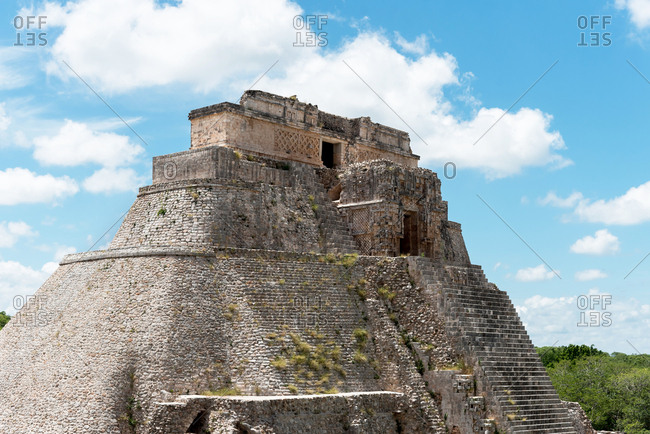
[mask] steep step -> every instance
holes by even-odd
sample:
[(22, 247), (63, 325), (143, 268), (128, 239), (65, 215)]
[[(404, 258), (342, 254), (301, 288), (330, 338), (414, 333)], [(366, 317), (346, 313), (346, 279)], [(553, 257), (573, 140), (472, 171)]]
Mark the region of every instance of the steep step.
[(462, 352), (468, 351), (476, 358), (488, 384), (499, 403), (502, 423), (510, 425), (509, 432), (523, 432), (576, 433), (566, 408), (562, 404), (552, 384), (512, 303), (506, 293), (489, 284), (480, 267), (471, 266), (467, 267), (438, 264), (427, 258), (415, 258), (416, 279), (426, 288), (440, 294), (439, 305), (442, 309), (449, 334), (462, 341)]

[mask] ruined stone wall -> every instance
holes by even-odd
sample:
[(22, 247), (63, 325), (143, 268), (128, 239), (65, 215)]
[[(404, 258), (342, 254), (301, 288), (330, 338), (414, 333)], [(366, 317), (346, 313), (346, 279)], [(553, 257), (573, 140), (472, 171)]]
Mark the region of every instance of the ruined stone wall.
[[(51, 301), (43, 306), (28, 306), (18, 315), (31, 315), (35, 309), (46, 309), (52, 319), (41, 327), (27, 328), (12, 320), (0, 333), (0, 347), (16, 349), (0, 353), (0, 376), (7, 399), (0, 406), (0, 425), (10, 432), (56, 433), (62, 431), (91, 433), (146, 432), (155, 422), (154, 402), (173, 402), (176, 396), (232, 389), (243, 395), (284, 395), (332, 392), (389, 391), (404, 393), (417, 413), (423, 432), (436, 432), (443, 422), (420, 374), (412, 350), (402, 342), (402, 327), (408, 327), (402, 305), (407, 293), (415, 291), (404, 259), (280, 253), (234, 250), (201, 253), (180, 249), (130, 249), (69, 256), (38, 293)], [(451, 357), (445, 339), (433, 322), (419, 334), (434, 333), (425, 340), (435, 346), (441, 360)], [(425, 315), (421, 324), (429, 323)]]
[(324, 164), (321, 158), (322, 140), (336, 144), (335, 159), (337, 166), (345, 166), (356, 162), (384, 158), (408, 167), (417, 167), (418, 156), (411, 154), (409, 135), (402, 131), (371, 122), (367, 117), (352, 120), (318, 111), (317, 106), (300, 102), (294, 98), (286, 98), (258, 91), (248, 91), (242, 97), (240, 105), (225, 103), (194, 110), (189, 115), (191, 122), (191, 148), (199, 148), (209, 146), (226, 146), (257, 155), (300, 162), (320, 167)]
[[(425, 256), (450, 263), (466, 264), (470, 263), (459, 224), (447, 220), (447, 202), (442, 200), (440, 190), (440, 182), (435, 173), (426, 169), (408, 169), (387, 161), (374, 161), (355, 164), (339, 172), (340, 196), (338, 207), (347, 222), (362, 254), (396, 256), (402, 253)], [(407, 252), (401, 251), (400, 240), (408, 236), (413, 237), (411, 250)], [(415, 228), (405, 228), (407, 215), (416, 220)]]
[(325, 192), (323, 187), (312, 168), (295, 162), (291, 164), (256, 158), (249, 161), (246, 157), (226, 148), (213, 147), (188, 151), (154, 159), (153, 185), (143, 188), (112, 243), (111, 248), (146, 246), (171, 246), (198, 249), (209, 249), (215, 246), (310, 252), (354, 252), (356, 245)]
[(331, 434), (357, 432), (396, 434), (406, 432), (414, 433), (425, 429), (414, 414), (415, 410), (409, 407), (408, 402), (403, 394), (387, 392), (363, 392), (329, 395), (307, 395), (292, 397), (216, 397), (182, 396), (172, 403), (161, 403), (158, 420), (152, 427), (151, 432), (165, 434), (185, 433), (195, 417), (203, 418), (201, 428), (212, 433), (230, 434), (234, 432), (277, 433), (326, 433)]
[(226, 146), (261, 155), (265, 155), (287, 160), (296, 161), (318, 166), (322, 166), (320, 136), (315, 133), (234, 113), (223, 112), (195, 119), (192, 123), (192, 147), (197, 148), (214, 145)]

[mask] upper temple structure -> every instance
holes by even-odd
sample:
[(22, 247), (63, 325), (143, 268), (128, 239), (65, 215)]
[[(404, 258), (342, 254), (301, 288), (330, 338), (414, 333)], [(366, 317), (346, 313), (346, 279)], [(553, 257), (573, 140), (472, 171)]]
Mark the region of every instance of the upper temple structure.
[(368, 117), (350, 119), (323, 112), (314, 105), (260, 91), (246, 91), (237, 105), (227, 102), (191, 111), (191, 147), (185, 151), (153, 158), (153, 184), (142, 188), (107, 250), (68, 255), (30, 302), (0, 332), (0, 379), (5, 397), (0, 404), (0, 428), (11, 433), (320, 433), (594, 433), (578, 404), (561, 402), (507, 294), (488, 282), (480, 267), (470, 262), (459, 224), (450, 221), (437, 174), (419, 166), (406, 132), (372, 122)]

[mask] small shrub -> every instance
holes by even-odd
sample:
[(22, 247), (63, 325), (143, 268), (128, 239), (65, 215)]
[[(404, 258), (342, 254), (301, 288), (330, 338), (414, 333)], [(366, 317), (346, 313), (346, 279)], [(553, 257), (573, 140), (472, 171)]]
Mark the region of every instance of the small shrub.
[(274, 368), (282, 370), (287, 368), (287, 360), (283, 357), (278, 356), (270, 363)]
[(379, 296), (386, 299), (391, 300), (395, 299), (396, 294), (395, 292), (391, 292), (388, 287), (385, 286), (381, 287), (377, 290)]
[(361, 364), (362, 363), (367, 363), (368, 359), (366, 355), (361, 352), (360, 350), (356, 350), (354, 356), (354, 362)]
[(358, 254), (344, 254), (340, 261), (341, 266), (342, 264), (345, 268), (349, 268), (355, 264), (358, 258)]
[(366, 342), (368, 338), (368, 334), (367, 330), (359, 328), (358, 328), (353, 331), (353, 336), (354, 336), (356, 340), (358, 345), (361, 347), (365, 346)]
[(297, 395), (298, 393), (298, 388), (296, 386), (292, 385), (288, 385), (287, 388), (291, 394)]

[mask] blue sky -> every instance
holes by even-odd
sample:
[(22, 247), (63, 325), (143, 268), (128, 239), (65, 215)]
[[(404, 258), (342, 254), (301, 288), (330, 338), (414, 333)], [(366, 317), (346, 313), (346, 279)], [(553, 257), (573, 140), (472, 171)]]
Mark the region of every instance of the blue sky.
[[(34, 294), (65, 253), (105, 247), (118, 227), (101, 237), (134, 202), (138, 186), (149, 184), (151, 157), (189, 148), (189, 110), (227, 100), (235, 102), (249, 86), (317, 104), (323, 110), (351, 117), (370, 115), (373, 120), (410, 132), (413, 151), (422, 156), (421, 165), (439, 173), (451, 220), (461, 222), (472, 262), (482, 265), (490, 281), (509, 293), (536, 345), (593, 344), (607, 351), (650, 352), (650, 342), (645, 335), (650, 325), (650, 258), (641, 262), (650, 251), (649, 97), (650, 93), (650, 0), (614, 0), (606, 2), (471, 2), (415, 1), (400, 5), (383, 1), (227, 1), (79, 0), (72, 2), (1, 2), (0, 40), (0, 310), (13, 311), (14, 298)], [(454, 163), (457, 176), (448, 180), (441, 174), (446, 163)], [(27, 16), (46, 17), (40, 30), (36, 18), (27, 30)], [(581, 311), (578, 300), (600, 303)], [(316, 37), (322, 45), (295, 46)], [(296, 16), (318, 24), (307, 29)], [(126, 127), (113, 110), (136, 131)]]

